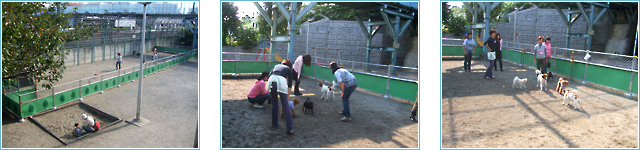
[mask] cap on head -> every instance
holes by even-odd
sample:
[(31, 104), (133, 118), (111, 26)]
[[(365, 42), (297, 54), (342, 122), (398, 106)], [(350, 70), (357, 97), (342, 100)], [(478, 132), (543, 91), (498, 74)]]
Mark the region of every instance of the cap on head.
[(82, 114), (82, 118), (85, 119), (87, 119), (87, 115), (86, 114)]

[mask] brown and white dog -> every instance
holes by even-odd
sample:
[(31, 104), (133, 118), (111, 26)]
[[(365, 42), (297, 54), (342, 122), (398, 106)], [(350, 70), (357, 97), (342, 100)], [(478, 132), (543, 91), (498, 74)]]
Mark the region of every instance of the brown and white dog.
[(577, 104), (580, 104), (582, 110), (582, 105), (580, 101), (581, 100), (579, 96), (578, 97), (578, 92), (575, 90), (573, 90), (570, 92), (569, 93), (567, 89), (564, 93), (563, 105), (565, 104), (565, 100), (568, 99), (573, 100), (574, 104), (574, 109), (578, 108), (577, 107)]
[(536, 87), (540, 86), (540, 90), (543, 90), (543, 87), (546, 91), (547, 89), (547, 81), (548, 75), (546, 74), (538, 74), (538, 75), (537, 79), (538, 83), (536, 83)]
[[(294, 98), (290, 100), (289, 103), (290, 108), (286, 108), (289, 109), (290, 109), (291, 113), (293, 117), (296, 117), (295, 110), (294, 111), (294, 106), (298, 105), (300, 102), (298, 98)], [(285, 108), (281, 108), (280, 114), (280, 118), (281, 118), (285, 117), (283, 116), (283, 112)]]
[(559, 80), (557, 84), (556, 90), (559, 94), (564, 95), (565, 93), (565, 88), (569, 85), (569, 81), (562, 79), (564, 78), (559, 78)]
[[(321, 88), (322, 95), (320, 99), (325, 98), (325, 102), (326, 101), (330, 98), (328, 97), (331, 93), (332, 97), (332, 100), (335, 99), (335, 93), (334, 91), (339, 88), (337, 88), (338, 86), (336, 82), (334, 81), (332, 81), (333, 85), (330, 87), (326, 85), (325, 86), (322, 82), (318, 83), (318, 86), (322, 87)], [(326, 94), (326, 98), (325, 96)]]

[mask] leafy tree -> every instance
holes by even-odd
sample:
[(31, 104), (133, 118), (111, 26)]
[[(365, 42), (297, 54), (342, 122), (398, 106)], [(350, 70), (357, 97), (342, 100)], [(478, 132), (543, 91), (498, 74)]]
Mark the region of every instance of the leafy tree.
[(442, 2), (442, 9), (441, 7), (442, 15), (442, 25), (446, 25), (449, 23), (450, 15), (451, 17), (450, 12), (450, 8), (449, 10), (450, 4), (449, 6), (448, 2)]
[(238, 12), (237, 14), (238, 9), (234, 4), (233, 2), (222, 2), (221, 6), (222, 12), (222, 40), (222, 45), (225, 46), (229, 45), (228, 38), (229, 34), (232, 32), (236, 31), (237, 27), (240, 26), (241, 21), (240, 20), (237, 16)]
[[(56, 3), (32, 2), (2, 2), (2, 80), (15, 79), (21, 77), (33, 78), (35, 83), (44, 80), (49, 82), (42, 84), (42, 87), (50, 88), (52, 83), (63, 77), (63, 72), (66, 68), (64, 65), (64, 55), (69, 53), (64, 49), (64, 43), (85, 38), (86, 39), (98, 30), (83, 24), (75, 24), (72, 26), (69, 20), (73, 13), (63, 13), (66, 8), (66, 3), (54, 2)], [(73, 27), (75, 30), (64, 30)]]
[(187, 46), (191, 46), (193, 43), (193, 34), (190, 29), (186, 28), (179, 29), (181, 30), (179, 34), (179, 41), (184, 44), (181, 45)]
[(258, 45), (258, 31), (250, 28), (246, 28), (242, 27), (238, 29), (234, 38), (238, 45), (238, 46), (242, 46), (243, 49), (247, 49), (252, 48)]

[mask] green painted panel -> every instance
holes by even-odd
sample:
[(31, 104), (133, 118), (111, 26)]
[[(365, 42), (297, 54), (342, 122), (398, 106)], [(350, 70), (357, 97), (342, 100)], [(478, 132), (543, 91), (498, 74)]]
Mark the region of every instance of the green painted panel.
[(398, 80), (393, 80), (393, 78), (390, 82), (390, 86), (389, 95), (412, 101), (415, 101), (417, 97), (418, 84), (414, 82), (410, 82)]
[[(464, 56), (464, 52), (462, 46), (442, 46), (442, 56)], [(477, 46), (475, 50), (474, 51), (473, 56), (480, 56), (483, 51), (483, 49), (481, 46)]]
[(164, 47), (158, 46), (157, 49), (157, 51), (164, 52), (180, 53), (182, 53), (190, 51), (190, 49), (182, 49), (176, 48)]
[(636, 94), (638, 94), (638, 73), (634, 73), (634, 77), (632, 87), (632, 92)]
[(631, 72), (622, 70), (615, 69), (604, 67), (592, 65), (588, 65), (587, 73), (587, 81), (593, 82), (594, 83), (603, 85), (618, 89), (624, 91), (628, 91), (629, 86), (630, 82)]
[(221, 64), (221, 73), (235, 73), (235, 62), (229, 61), (222, 61)]
[(237, 64), (238, 70), (237, 68), (238, 73), (260, 73), (264, 71), (270, 71), (271, 69), (270, 67), (269, 69), (266, 62), (237, 62)]
[(7, 107), (10, 110), (15, 113), (17, 113), (18, 116), (19, 114), (19, 105), (17, 101), (18, 100), (14, 100), (10, 98), (5, 95), (2, 95), (2, 102), (3, 106)]
[(111, 78), (113, 79), (110, 79), (103, 81), (103, 90), (104, 90), (108, 89), (117, 85), (117, 79), (115, 78)]
[(573, 64), (572, 75), (571, 73), (572, 78), (581, 79), (579, 80), (584, 80), (585, 66), (586, 65), (582, 63), (578, 63), (574, 62)]
[(556, 73), (568, 76), (570, 72), (571, 63), (569, 61), (558, 59), (556, 59), (555, 73)]
[(23, 112), (22, 117), (25, 117), (30, 116), (48, 109), (53, 107), (52, 98), (51, 96), (43, 98), (42, 98), (38, 100), (31, 102), (27, 104), (23, 104), (22, 108)]
[(387, 80), (388, 79), (375, 76), (368, 75), (357, 73), (353, 73), (353, 74), (356, 78), (358, 82), (358, 86), (357, 88), (367, 89), (368, 90), (379, 93), (384, 94), (386, 93), (386, 88)]

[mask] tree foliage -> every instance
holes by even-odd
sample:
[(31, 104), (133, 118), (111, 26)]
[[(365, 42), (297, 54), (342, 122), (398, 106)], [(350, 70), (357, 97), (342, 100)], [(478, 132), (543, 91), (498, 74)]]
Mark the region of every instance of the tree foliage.
[(450, 5), (449, 6), (448, 2), (442, 2), (441, 15), (442, 21), (442, 25), (445, 25), (449, 23), (449, 20), (451, 16), (450, 11), (450, 7), (449, 9)]
[(241, 23), (240, 19), (237, 16), (238, 12), (237, 14), (238, 9), (237, 6), (235, 6), (233, 2), (222, 2), (221, 7), (222, 12), (221, 16), (222, 20), (221, 19), (222, 25), (222, 45), (225, 46), (229, 45), (229, 38), (228, 38), (231, 33), (237, 30)]
[[(21, 77), (33, 78), (35, 82), (39, 82), (43, 80), (50, 81), (42, 84), (42, 87), (50, 88), (52, 84), (62, 77), (63, 72), (66, 68), (64, 65), (64, 55), (69, 53), (64, 48), (65, 42), (77, 40), (82, 38), (87, 39), (87, 37), (98, 30), (83, 24), (71, 24), (69, 20), (73, 13), (63, 13), (66, 8), (66, 3), (20, 2), (2, 2), (2, 79), (5, 80)], [(72, 30), (65, 30), (69, 28), (75, 28)]]
[(240, 27), (236, 32), (234, 39), (237, 43), (238, 46), (242, 46), (243, 49), (247, 49), (252, 48), (258, 45), (258, 31), (254, 30), (255, 29)]

